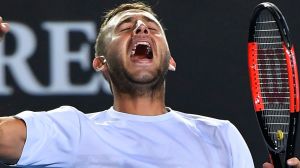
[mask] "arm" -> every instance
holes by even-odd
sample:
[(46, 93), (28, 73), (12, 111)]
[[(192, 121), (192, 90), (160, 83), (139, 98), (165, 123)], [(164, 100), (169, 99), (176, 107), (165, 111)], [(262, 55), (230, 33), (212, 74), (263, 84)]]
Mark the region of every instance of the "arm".
[[(20, 157), (25, 143), (26, 137), (26, 127), (25, 123), (21, 120), (13, 117), (0, 117), (0, 162), (3, 162), (9, 164), (16, 164)], [(3, 40), (4, 36), (9, 30), (9, 25), (8, 23), (4, 23), (2, 18), (0, 15), (0, 41)]]
[(0, 161), (5, 163), (8, 164), (16, 164), (20, 157), (25, 143), (26, 137), (26, 128), (25, 124), (22, 120), (14, 118), (15, 117), (0, 117)]
[[(289, 159), (287, 162), (289, 166), (292, 166), (296, 168), (300, 168), (300, 162), (298, 158), (294, 157), (294, 158)], [(263, 168), (274, 168), (274, 166), (270, 163), (267, 162), (263, 164)]]

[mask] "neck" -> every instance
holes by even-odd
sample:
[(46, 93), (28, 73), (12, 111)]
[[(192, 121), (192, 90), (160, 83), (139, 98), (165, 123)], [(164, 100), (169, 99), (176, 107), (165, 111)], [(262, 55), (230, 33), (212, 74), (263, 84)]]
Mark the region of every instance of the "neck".
[(164, 87), (161, 88), (163, 89), (150, 95), (136, 96), (133, 97), (132, 95), (119, 93), (118, 94), (114, 94), (114, 104), (113, 106), (115, 110), (128, 113), (131, 114), (140, 115), (151, 116), (163, 114), (166, 112), (164, 98)]

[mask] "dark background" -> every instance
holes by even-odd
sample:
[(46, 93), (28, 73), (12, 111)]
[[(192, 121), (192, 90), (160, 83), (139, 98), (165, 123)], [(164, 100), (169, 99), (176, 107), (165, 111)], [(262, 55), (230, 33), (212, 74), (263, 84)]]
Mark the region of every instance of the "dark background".
[[(247, 38), (249, 22), (253, 8), (262, 1), (254, 0), (229, 0), (225, 1), (219, 0), (172, 0), (166, 1), (151, 0), (146, 2), (152, 6), (166, 28), (166, 32), (171, 52), (177, 63), (177, 71), (168, 73), (167, 81), (166, 104), (174, 109), (188, 113), (192, 113), (230, 120), (238, 128), (245, 139), (251, 151), (256, 167), (260, 167), (267, 158), (267, 151), (257, 125), (251, 99), (248, 77), (247, 60)], [(39, 67), (39, 62), (46, 63), (49, 54), (47, 37), (40, 27), (41, 22), (46, 21), (94, 21), (99, 28), (99, 22), (103, 12), (125, 1), (117, 0), (51, 0), (46, 1), (34, 0), (10, 0), (0, 0), (0, 15), (9, 21), (21, 22), (31, 27), (39, 37), (38, 49), (31, 61), (32, 66)], [(1, 116), (12, 115), (24, 110), (48, 110), (65, 104), (72, 105), (87, 113), (102, 110), (112, 105), (112, 97), (101, 92), (91, 95), (74, 95), (44, 96), (30, 95), (23, 92), (16, 84), (8, 70), (7, 75), (8, 83), (16, 89), (15, 94), (8, 96), (0, 95), (0, 104)], [(280, 8), (288, 22), (296, 49), (296, 54), (300, 52), (300, 31), (299, 12), (300, 0), (290, 0), (278, 1), (272, 0)], [(48, 71), (44, 70), (37, 74), (40, 80), (48, 81), (44, 74)], [(299, 144), (295, 155), (299, 156)], [(83, 81), (86, 74), (81, 74)], [(7, 46), (13, 47), (13, 42)], [(201, 167), (199, 164), (194, 167)], [(9, 33), (7, 39), (9, 42)]]

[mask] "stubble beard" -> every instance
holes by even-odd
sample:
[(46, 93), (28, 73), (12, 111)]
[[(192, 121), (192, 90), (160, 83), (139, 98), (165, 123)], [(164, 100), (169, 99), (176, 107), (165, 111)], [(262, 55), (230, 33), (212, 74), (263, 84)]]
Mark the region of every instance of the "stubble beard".
[(108, 60), (109, 67), (109, 73), (112, 84), (116, 93), (112, 93), (115, 94), (126, 94), (131, 96), (134, 97), (149, 96), (154, 97), (158, 93), (164, 91), (164, 85), (166, 76), (168, 71), (168, 67), (170, 56), (169, 52), (166, 52), (166, 57), (164, 57), (163, 63), (161, 68), (157, 69), (155, 73), (152, 78), (148, 79), (148, 77), (145, 77), (145, 80), (136, 80), (133, 75), (128, 72), (124, 67), (121, 61), (117, 59), (114, 56), (112, 59)]

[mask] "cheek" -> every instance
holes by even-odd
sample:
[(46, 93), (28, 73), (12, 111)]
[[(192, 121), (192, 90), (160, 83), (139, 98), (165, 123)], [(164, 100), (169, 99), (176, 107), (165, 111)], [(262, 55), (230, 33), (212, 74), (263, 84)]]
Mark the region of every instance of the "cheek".
[(107, 55), (110, 56), (114, 56), (114, 57), (123, 55), (126, 50), (125, 42), (123, 41), (126, 41), (119, 38), (114, 38), (109, 44), (108, 46), (107, 44), (107, 52), (108, 50)]
[(168, 42), (165, 36), (160, 34), (161, 35), (156, 35), (157, 39), (156, 37), (156, 41), (158, 41), (159, 45), (158, 47), (163, 50), (169, 50), (168, 43)]
[[(126, 66), (127, 62), (126, 58), (127, 54), (126, 53), (127, 49), (125, 43), (120, 40), (113, 40), (108, 47), (107, 51), (106, 56), (108, 60), (108, 64), (110, 65), (114, 64), (118, 64), (124, 66)], [(116, 66), (118, 65), (114, 65), (112, 66)]]
[(159, 51), (162, 56), (162, 59), (165, 59), (165, 57), (169, 57), (170, 56), (170, 52), (167, 41), (163, 40), (161, 40), (159, 45), (158, 48)]

